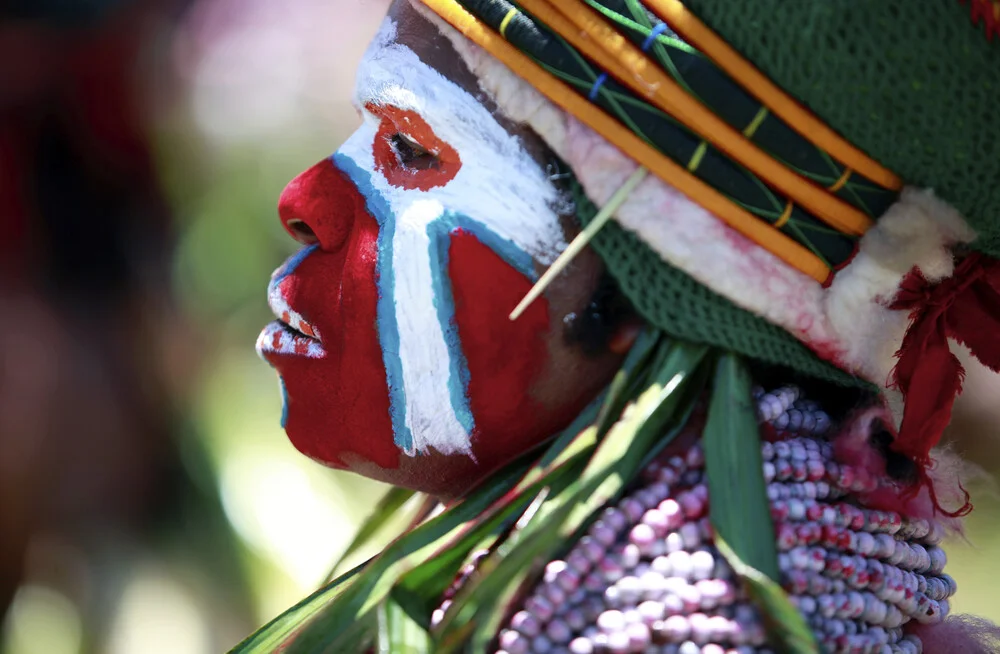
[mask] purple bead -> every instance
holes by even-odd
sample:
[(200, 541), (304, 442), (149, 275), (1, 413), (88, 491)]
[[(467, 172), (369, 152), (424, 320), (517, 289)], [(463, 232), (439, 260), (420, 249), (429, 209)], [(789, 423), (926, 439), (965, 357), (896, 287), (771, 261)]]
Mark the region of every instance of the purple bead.
[(500, 647), (510, 654), (528, 654), (530, 643), (526, 637), (516, 631), (506, 630), (501, 635), (499, 641)]
[(685, 462), (689, 468), (701, 468), (704, 464), (704, 454), (700, 446), (695, 445), (688, 449), (685, 458)]
[(579, 548), (572, 550), (567, 556), (566, 561), (567, 567), (579, 575), (585, 575), (591, 570), (591, 562)]
[(619, 508), (609, 507), (602, 512), (600, 518), (605, 524), (618, 533), (625, 528), (629, 523), (629, 517), (626, 512)]
[(606, 548), (614, 544), (617, 539), (617, 535), (614, 529), (603, 522), (599, 520), (590, 527), (590, 534), (595, 540)]
[(538, 635), (541, 631), (541, 625), (539, 620), (525, 609), (514, 614), (511, 619), (511, 628), (528, 637), (533, 637)]
[(536, 594), (528, 598), (525, 602), (525, 608), (540, 619), (543, 623), (551, 619), (554, 614), (554, 607), (550, 601), (544, 597)]
[(693, 549), (701, 544), (701, 536), (698, 523), (694, 522), (687, 522), (680, 527), (677, 532), (680, 536), (685, 549)]
[(591, 563), (596, 563), (602, 559), (606, 553), (607, 549), (593, 538), (591, 535), (585, 535), (580, 540), (576, 549), (582, 553)]
[[(626, 498), (621, 504), (622, 510), (630, 523), (634, 523), (640, 520), (645, 511), (645, 508), (641, 502), (633, 498)], [(624, 528), (625, 524), (621, 526)]]
[(553, 649), (551, 641), (544, 635), (540, 635), (533, 640), (531, 644), (531, 649), (534, 654), (546, 654)]
[(555, 619), (549, 623), (546, 629), (546, 636), (554, 643), (559, 645), (568, 643), (572, 637), (572, 631), (568, 625), (563, 620)]
[(583, 582), (583, 588), (588, 591), (595, 592), (601, 592), (605, 586), (605, 582), (602, 576), (597, 572), (592, 572), (585, 576)]
[(571, 654), (594, 654), (594, 647), (590, 640), (579, 636), (570, 642), (568, 648)]
[(567, 598), (567, 593), (559, 586), (555, 584), (543, 584), (535, 591), (545, 597), (552, 605), (554, 609), (564, 604)]
[(564, 618), (565, 622), (574, 633), (580, 632), (586, 627), (588, 622), (582, 610), (578, 608), (573, 608), (565, 612)]
[(600, 561), (597, 566), (599, 571), (605, 580), (613, 583), (622, 577), (624, 573), (623, 566), (616, 560), (612, 558), (607, 558)]

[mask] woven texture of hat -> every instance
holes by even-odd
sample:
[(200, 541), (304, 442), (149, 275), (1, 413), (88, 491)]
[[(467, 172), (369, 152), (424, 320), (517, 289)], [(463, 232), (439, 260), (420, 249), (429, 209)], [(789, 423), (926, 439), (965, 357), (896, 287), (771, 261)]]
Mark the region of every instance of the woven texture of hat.
[(682, 0), (697, 15), (787, 92), (791, 93), (855, 145), (901, 176), (907, 184), (930, 188), (960, 210), (980, 236), (973, 246), (992, 256), (1000, 256), (1000, 123), (995, 116), (1000, 102), (1000, 40), (988, 41), (981, 26), (970, 21), (969, 6), (948, 0)]
[[(820, 359), (791, 334), (760, 317), (735, 305), (727, 299), (704, 286), (679, 269), (667, 263), (635, 235), (612, 221), (597, 234), (590, 244), (604, 260), (609, 271), (642, 317), (674, 337), (731, 350), (769, 364), (784, 366), (807, 376), (846, 386), (869, 387), (868, 383)], [(586, 226), (596, 214), (597, 209), (574, 180), (571, 189), (579, 219)]]

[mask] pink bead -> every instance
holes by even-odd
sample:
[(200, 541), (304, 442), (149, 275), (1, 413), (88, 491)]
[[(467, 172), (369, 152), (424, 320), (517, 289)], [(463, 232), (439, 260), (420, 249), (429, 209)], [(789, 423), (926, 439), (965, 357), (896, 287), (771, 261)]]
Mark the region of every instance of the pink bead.
[(646, 511), (642, 517), (642, 522), (650, 526), (654, 531), (657, 537), (661, 538), (665, 536), (667, 532), (671, 529), (668, 518), (663, 512), (657, 508)]
[(652, 544), (656, 541), (657, 535), (653, 528), (649, 524), (641, 523), (634, 526), (629, 533), (629, 540), (639, 548), (640, 552), (649, 549)]
[(668, 498), (658, 505), (658, 511), (664, 515), (667, 521), (667, 527), (671, 530), (677, 529), (683, 523), (684, 519), (683, 513), (678, 501), (672, 498)]

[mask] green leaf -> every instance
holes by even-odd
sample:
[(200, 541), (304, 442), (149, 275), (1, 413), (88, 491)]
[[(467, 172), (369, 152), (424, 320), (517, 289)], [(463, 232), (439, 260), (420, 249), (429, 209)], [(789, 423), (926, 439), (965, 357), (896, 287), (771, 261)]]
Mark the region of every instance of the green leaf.
[(750, 376), (741, 359), (734, 353), (721, 354), (716, 364), (714, 385), (703, 437), (703, 443), (710, 501), (710, 515), (715, 533), (716, 546), (745, 584), (752, 599), (762, 614), (773, 646), (788, 654), (818, 654), (819, 650), (812, 632), (780, 586), (774, 531), (763, 473), (759, 429), (752, 401)]
[(231, 650), (229, 654), (269, 654), (284, 644), (300, 630), (315, 614), (343, 591), (349, 583), (367, 564), (361, 564), (310, 595), (249, 636)]
[(715, 545), (745, 585), (752, 600), (761, 611), (770, 638), (769, 644), (784, 654), (819, 654), (820, 650), (813, 633), (781, 587), (770, 578), (742, 561), (725, 540), (717, 535)]
[(379, 607), (378, 616), (378, 654), (432, 654), (432, 644), (427, 631), (412, 619), (400, 606), (390, 599), (385, 602)]
[(397, 513), (417, 492), (397, 487), (392, 487), (380, 500), (369, 516), (363, 522), (349, 545), (332, 567), (328, 580), (334, 578), (335, 573), (344, 562), (348, 558), (370, 542), (374, 535), (395, 517)]
[(506, 468), (482, 485), (466, 499), (394, 541), (377, 557), (373, 559), (343, 592), (313, 618), (288, 646), (285, 654), (316, 654), (327, 652), (342, 654), (357, 651), (358, 642), (352, 642), (356, 634), (356, 625), (369, 615), (387, 596), (400, 576), (438, 551), (445, 540), (466, 529), (469, 522), (474, 520), (509, 490), (524, 473), (524, 464)]
[[(509, 601), (537, 562), (549, 560), (569, 543), (597, 510), (618, 496), (634, 478), (649, 450), (660, 441), (671, 439), (682, 427), (673, 418), (690, 415), (688, 411), (678, 411), (681, 392), (707, 353), (704, 347), (678, 343), (665, 343), (652, 360), (659, 363), (656, 369), (637, 371), (647, 379), (648, 387), (610, 430), (579, 477), (541, 504), (532, 519), (509, 537), (496, 553), (483, 561), (483, 573), (459, 592), (442, 623), (438, 652), (453, 652), (463, 643), (465, 625), (475, 624), (469, 647), (473, 651), (483, 651), (496, 633)], [(448, 632), (451, 625), (463, 625), (457, 639)]]
[(706, 473), (710, 499), (710, 516), (715, 532), (733, 547), (740, 560), (773, 580), (778, 581), (777, 551), (763, 473), (759, 429), (752, 401), (750, 375), (737, 355), (725, 352), (717, 360), (713, 390), (703, 437)]

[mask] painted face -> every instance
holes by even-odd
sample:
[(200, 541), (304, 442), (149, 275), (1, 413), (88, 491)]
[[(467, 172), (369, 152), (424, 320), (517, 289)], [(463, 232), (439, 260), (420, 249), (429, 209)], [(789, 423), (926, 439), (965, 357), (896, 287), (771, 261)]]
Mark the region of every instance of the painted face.
[[(426, 63), (399, 33), (398, 16), (390, 14), (359, 66), (355, 102), (364, 123), (338, 151), (289, 183), (278, 210), (287, 230), (307, 245), (273, 274), (267, 295), (278, 320), (267, 326), (257, 342), (258, 351), (279, 373), (285, 402), (283, 424), (295, 447), (318, 461), (421, 490), (447, 493), (468, 485), (565, 425), (607, 380), (616, 358), (584, 359), (562, 340), (564, 315), (585, 305), (596, 275), (593, 264), (580, 263), (576, 283), (536, 303), (514, 323), (506, 317), (565, 244), (558, 194), (541, 165), (470, 92)], [(425, 23), (423, 50), (440, 52), (448, 44)]]

